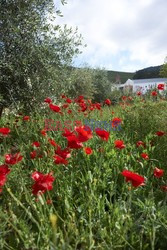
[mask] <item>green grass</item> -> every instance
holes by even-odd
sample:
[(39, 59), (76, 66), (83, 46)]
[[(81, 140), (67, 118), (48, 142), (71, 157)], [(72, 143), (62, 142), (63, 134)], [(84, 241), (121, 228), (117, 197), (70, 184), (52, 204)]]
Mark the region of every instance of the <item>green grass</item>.
[[(165, 250), (167, 245), (167, 192), (162, 191), (161, 186), (167, 185), (166, 179), (167, 175), (167, 164), (166, 160), (167, 150), (167, 136), (157, 137), (154, 132), (161, 130), (167, 132), (167, 101), (159, 101), (147, 100), (142, 103), (139, 97), (134, 97), (134, 101), (127, 104), (105, 107), (101, 111), (95, 110), (85, 117), (82, 112), (78, 112), (77, 104), (71, 104), (72, 114), (67, 114), (67, 111), (63, 111), (64, 115), (57, 114), (49, 110), (46, 103), (46, 109), (42, 111), (39, 109), (30, 116), (30, 121), (23, 121), (22, 116), (10, 114), (1, 118), (0, 127), (8, 126), (12, 131), (8, 137), (1, 137), (1, 145), (0, 165), (4, 164), (4, 155), (11, 152), (21, 152), (23, 159), (17, 164), (10, 166), (11, 171), (7, 177), (7, 181), (0, 196), (0, 249), (55, 250), (59, 249), (70, 250), (102, 249), (107, 250), (118, 249)], [(67, 141), (62, 135), (62, 131), (48, 131), (46, 136), (42, 136), (40, 132), (44, 127), (44, 119), (53, 119), (60, 122), (81, 120), (84, 125), (85, 119), (90, 119), (111, 121), (115, 117), (120, 117), (122, 122), (120, 131), (110, 131), (109, 141), (102, 141), (93, 131), (93, 138), (82, 144), (93, 149), (93, 155), (86, 155), (83, 149), (72, 149), (68, 165), (55, 165), (53, 157), (55, 148), (48, 142), (48, 138), (54, 139), (63, 149), (67, 146)], [(55, 179), (52, 190), (38, 197), (32, 194), (33, 181), (31, 175), (35, 170), (45, 174), (52, 172)], [(145, 185), (135, 188), (120, 174), (125, 168), (145, 177)], [(35, 141), (40, 141), (40, 153), (44, 156), (41, 158), (31, 159), (30, 154), (34, 149), (31, 144)], [(164, 170), (164, 177), (156, 178), (153, 174), (155, 166)], [(114, 147), (114, 141), (117, 139), (123, 140), (126, 147), (120, 150)], [(135, 147), (138, 140), (143, 141), (147, 147)], [(143, 151), (149, 155), (149, 160), (142, 159), (140, 155)], [(52, 204), (47, 204), (47, 199), (52, 200)], [(15, 122), (17, 116), (19, 121)]]

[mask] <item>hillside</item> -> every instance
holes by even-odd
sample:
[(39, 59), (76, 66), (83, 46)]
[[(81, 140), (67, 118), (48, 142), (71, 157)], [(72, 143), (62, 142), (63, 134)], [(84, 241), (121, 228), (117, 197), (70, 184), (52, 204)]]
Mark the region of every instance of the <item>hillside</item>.
[(124, 83), (129, 79), (133, 79), (133, 77), (135, 73), (131, 72), (123, 72), (115, 71), (107, 70), (108, 78), (109, 81), (114, 82), (119, 81), (117, 82), (121, 81), (119, 82)]
[(116, 83), (114, 82), (120, 83), (124, 83), (129, 79), (142, 79), (159, 78), (160, 76), (160, 72), (162, 65), (158, 66), (152, 66), (139, 70), (135, 72), (123, 72), (119, 71), (105, 70), (107, 72), (108, 80), (111, 82)]
[(155, 78), (159, 78), (160, 76), (160, 72), (162, 65), (158, 66), (153, 66), (146, 68), (136, 71), (136, 72), (133, 77), (133, 79), (146, 79)]
[(116, 82), (116, 81), (121, 83), (125, 83), (127, 79), (142, 79), (159, 78), (160, 76), (160, 72), (162, 65), (158, 66), (153, 66), (142, 69), (137, 71), (133, 73), (134, 72), (124, 72), (114, 71), (106, 70), (107, 72), (109, 81)]
[[(115, 71), (104, 69), (100, 70), (103, 71), (107, 72), (108, 79), (110, 82), (114, 82), (115, 84), (116, 80), (118, 83), (120, 80), (120, 83), (124, 83), (129, 79), (133, 79), (133, 78), (135, 74), (135, 72), (127, 72)], [(77, 67), (69, 67), (69, 69), (81, 69), (83, 68)], [(95, 70), (97, 69), (93, 69), (91, 70)], [(98, 68), (97, 70), (99, 70)]]

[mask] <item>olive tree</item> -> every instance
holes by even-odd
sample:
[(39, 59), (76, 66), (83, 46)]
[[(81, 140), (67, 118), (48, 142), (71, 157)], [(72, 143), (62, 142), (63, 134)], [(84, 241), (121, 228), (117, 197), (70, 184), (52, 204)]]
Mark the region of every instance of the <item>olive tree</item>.
[(2, 112), (3, 108), (13, 104), (22, 104), (27, 109), (40, 101), (44, 96), (48, 95), (52, 92), (60, 89), (58, 76), (60, 71), (71, 63), (74, 55), (80, 52), (79, 47), (82, 43), (81, 35), (78, 35), (77, 30), (73, 30), (65, 25), (63, 28), (56, 24), (56, 16), (60, 15), (60, 11), (55, 8), (53, 0), (1, 0), (0, 3), (0, 97), (0, 115)]

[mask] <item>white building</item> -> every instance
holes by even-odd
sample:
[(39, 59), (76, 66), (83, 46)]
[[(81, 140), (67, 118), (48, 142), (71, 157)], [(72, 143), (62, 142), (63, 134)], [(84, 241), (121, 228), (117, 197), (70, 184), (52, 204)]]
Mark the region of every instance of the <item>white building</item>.
[(165, 84), (165, 89), (167, 89), (167, 78), (154, 78), (150, 79), (143, 79), (133, 80), (129, 79), (123, 84), (113, 86), (117, 89), (130, 90), (134, 93), (138, 91), (142, 92), (143, 94), (147, 92), (149, 90), (155, 88), (157, 88), (158, 84)]

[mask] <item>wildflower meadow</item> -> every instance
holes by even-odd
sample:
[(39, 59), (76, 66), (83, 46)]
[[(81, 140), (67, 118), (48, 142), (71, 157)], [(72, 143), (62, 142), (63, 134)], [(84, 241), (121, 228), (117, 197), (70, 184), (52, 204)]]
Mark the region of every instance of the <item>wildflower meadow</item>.
[[(123, 96), (117, 105), (112, 106), (112, 100), (107, 99), (102, 103), (93, 103), (90, 99), (86, 99), (82, 96), (71, 99), (63, 94), (55, 101), (48, 97), (38, 106), (28, 114), (21, 110), (3, 115), (0, 121), (0, 236), (0, 249), (21, 250), (54, 250), (61, 249), (68, 250), (104, 249), (108, 250), (117, 249), (165, 250), (167, 246), (167, 163), (166, 159), (167, 153), (167, 100), (159, 94), (159, 88), (145, 98), (142, 94), (129, 95)], [(90, 128), (84, 121), (107, 121), (107, 128), (99, 127)], [(121, 129), (115, 129), (121, 125)]]

